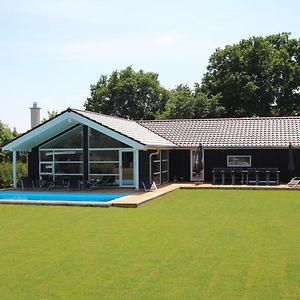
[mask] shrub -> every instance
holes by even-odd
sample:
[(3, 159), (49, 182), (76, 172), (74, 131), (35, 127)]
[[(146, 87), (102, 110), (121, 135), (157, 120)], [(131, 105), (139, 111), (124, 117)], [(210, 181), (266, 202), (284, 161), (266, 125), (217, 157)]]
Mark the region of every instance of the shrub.
[[(13, 177), (12, 170), (13, 170), (11, 162), (3, 162), (1, 163), (0, 174), (0, 188), (11, 188), (13, 183)], [(27, 172), (27, 167), (26, 163), (22, 162), (17, 162), (17, 178), (19, 182), (22, 176), (26, 176)]]

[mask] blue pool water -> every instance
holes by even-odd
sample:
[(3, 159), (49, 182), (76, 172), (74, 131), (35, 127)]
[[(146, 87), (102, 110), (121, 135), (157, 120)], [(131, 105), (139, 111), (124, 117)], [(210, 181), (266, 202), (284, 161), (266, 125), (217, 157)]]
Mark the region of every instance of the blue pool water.
[(3, 191), (5, 192), (0, 192), (0, 200), (11, 200), (17, 201), (19, 200), (24, 201), (28, 200), (29, 201), (53, 201), (62, 202), (60, 201), (67, 202), (107, 202), (126, 196), (126, 194), (96, 194), (74, 193), (70, 193), (36, 192), (7, 192)]

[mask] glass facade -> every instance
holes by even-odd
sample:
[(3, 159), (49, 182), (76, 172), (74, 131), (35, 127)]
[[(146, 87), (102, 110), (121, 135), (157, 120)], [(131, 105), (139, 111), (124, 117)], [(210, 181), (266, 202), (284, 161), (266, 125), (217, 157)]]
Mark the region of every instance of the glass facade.
[(83, 126), (80, 125), (70, 130), (51, 140), (40, 146), (40, 178), (44, 180), (54, 180), (60, 177), (68, 177), (73, 176), (82, 177), (83, 175)]
[(75, 176), (83, 179), (87, 177), (87, 179), (102, 181), (107, 185), (128, 186), (134, 186), (133, 171), (133, 152), (132, 148), (125, 144), (91, 128), (84, 129), (82, 124), (41, 145), (39, 149), (40, 165), (39, 163), (40, 178), (46, 180), (54, 180), (58, 178), (68, 178)]
[(104, 134), (92, 128), (89, 128), (89, 147), (92, 148), (128, 148), (129, 146)]

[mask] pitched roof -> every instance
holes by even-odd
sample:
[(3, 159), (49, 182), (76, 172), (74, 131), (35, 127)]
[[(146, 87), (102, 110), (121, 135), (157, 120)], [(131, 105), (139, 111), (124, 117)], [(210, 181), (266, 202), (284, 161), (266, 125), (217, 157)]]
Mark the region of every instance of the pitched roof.
[(115, 131), (136, 141), (149, 147), (153, 146), (160, 147), (172, 147), (177, 146), (168, 140), (160, 136), (156, 133), (148, 129), (137, 122), (130, 120), (122, 118), (110, 116), (98, 113), (81, 110), (75, 109), (70, 109), (73, 111), (87, 118)]
[(300, 147), (300, 117), (256, 117), (254, 118), (230, 118), (208, 119), (181, 119), (167, 120), (139, 121), (140, 124), (156, 133), (180, 147), (197, 147), (201, 142), (204, 147), (250, 147), (264, 147), (268, 148), (279, 147), (288, 147), (290, 142), (296, 147)]
[(72, 127), (79, 124), (85, 124), (89, 126), (95, 126), (95, 129), (106, 132), (106, 134), (112, 135), (116, 138), (133, 147), (146, 148), (171, 148), (176, 146), (174, 144), (134, 121), (81, 110), (69, 108), (51, 119), (33, 128), (14, 139), (0, 146), (2, 150), (30, 151), (34, 147)]
[(204, 119), (147, 120), (135, 121), (77, 109), (68, 109), (52, 119), (32, 129), (2, 146), (2, 150), (9, 150), (26, 151), (61, 132), (66, 129), (83, 122), (90, 122), (88, 126), (92, 126), (96, 123), (100, 130), (107, 130), (108, 133), (114, 133), (118, 136), (141, 146), (151, 148), (168, 148), (179, 147), (183, 148), (198, 147), (199, 143), (208, 148), (231, 148), (235, 147), (246, 148), (256, 147), (271, 148), (283, 148), (288, 147), (290, 141), (295, 148), (300, 148), (300, 117), (271, 117), (249, 118), (226, 118)]

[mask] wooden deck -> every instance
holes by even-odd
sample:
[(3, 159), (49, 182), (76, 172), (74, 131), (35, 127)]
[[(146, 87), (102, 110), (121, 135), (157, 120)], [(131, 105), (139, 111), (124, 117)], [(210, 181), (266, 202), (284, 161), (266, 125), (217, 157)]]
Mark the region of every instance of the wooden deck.
[(231, 190), (235, 189), (242, 190), (288, 190), (293, 191), (298, 190), (300, 193), (300, 187), (289, 187), (286, 185), (278, 185), (274, 186), (266, 185), (218, 185), (206, 184), (184, 183), (172, 183), (159, 187), (158, 190), (153, 191), (149, 192), (134, 192), (130, 194), (126, 197), (122, 199), (116, 201), (112, 203), (112, 206), (117, 207), (131, 208), (135, 208), (142, 204), (146, 203), (155, 199), (163, 195), (178, 189), (218, 189)]

